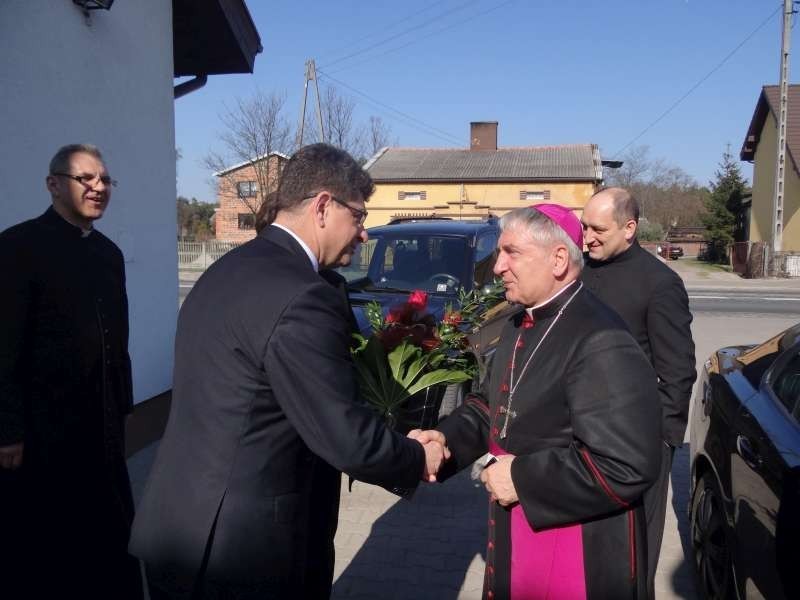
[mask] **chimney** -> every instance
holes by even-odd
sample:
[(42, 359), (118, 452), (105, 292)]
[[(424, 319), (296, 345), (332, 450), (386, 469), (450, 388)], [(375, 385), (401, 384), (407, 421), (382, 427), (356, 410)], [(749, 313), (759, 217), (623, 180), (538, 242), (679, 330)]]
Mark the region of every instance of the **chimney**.
[(471, 122), (470, 127), (471, 131), (470, 136), (470, 151), (481, 150), (497, 150), (497, 138), (498, 122), (492, 121), (490, 122)]

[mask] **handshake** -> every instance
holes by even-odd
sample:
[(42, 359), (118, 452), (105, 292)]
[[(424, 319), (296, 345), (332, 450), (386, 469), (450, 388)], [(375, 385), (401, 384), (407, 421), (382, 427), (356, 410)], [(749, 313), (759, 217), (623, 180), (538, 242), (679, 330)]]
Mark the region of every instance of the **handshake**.
[(433, 482), (437, 482), (437, 473), (445, 462), (450, 458), (451, 454), (446, 444), (446, 438), (442, 432), (435, 430), (426, 430), (417, 429), (410, 431), (407, 435), (408, 438), (418, 441), (423, 447), (425, 454), (425, 468), (422, 477), (422, 481)]
[[(517, 493), (511, 474), (511, 465), (515, 457), (509, 453), (498, 457), (488, 453), (481, 467), (480, 479), (490, 496), (491, 501), (495, 502), (505, 507), (511, 506), (519, 501)], [(422, 445), (425, 452), (426, 462), (422, 480), (429, 482), (436, 482), (438, 472), (451, 455), (450, 451), (447, 447), (446, 438), (442, 432), (435, 430), (424, 430), (416, 429), (409, 432), (407, 437), (416, 440)]]

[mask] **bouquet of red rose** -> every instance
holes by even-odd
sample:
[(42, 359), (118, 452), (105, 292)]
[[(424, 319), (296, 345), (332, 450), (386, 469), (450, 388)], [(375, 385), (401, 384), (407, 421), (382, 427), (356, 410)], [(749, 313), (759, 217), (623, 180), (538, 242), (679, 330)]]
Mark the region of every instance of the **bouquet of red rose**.
[(464, 358), (463, 351), (466, 346), (465, 316), (448, 306), (441, 322), (437, 323), (432, 315), (425, 312), (427, 307), (427, 292), (414, 291), (407, 301), (391, 308), (385, 318), (378, 302), (367, 304), (366, 314), (374, 333), (368, 338), (355, 334), (360, 344), (352, 351), (358, 373), (361, 395), (386, 421), (390, 427), (403, 431), (415, 428), (429, 428), (435, 426), (442, 394), (446, 385), (468, 381), (474, 377), (476, 367)]

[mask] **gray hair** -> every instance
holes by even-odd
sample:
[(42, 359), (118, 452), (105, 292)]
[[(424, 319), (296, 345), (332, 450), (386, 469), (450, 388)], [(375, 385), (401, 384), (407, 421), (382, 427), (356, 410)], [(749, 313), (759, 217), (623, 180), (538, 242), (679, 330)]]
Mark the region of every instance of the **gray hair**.
[(557, 244), (564, 244), (568, 250), (570, 263), (579, 270), (583, 269), (584, 261), (582, 248), (579, 248), (564, 230), (549, 217), (536, 209), (528, 207), (523, 207), (511, 211), (502, 216), (499, 223), (501, 231), (520, 227), (528, 232), (534, 242), (543, 247), (550, 248)]
[(104, 161), (101, 153), (96, 146), (89, 144), (70, 144), (61, 147), (52, 158), (49, 165), (49, 174), (62, 173), (69, 171), (70, 167), (70, 160), (73, 154), (82, 153), (91, 155), (103, 163)]

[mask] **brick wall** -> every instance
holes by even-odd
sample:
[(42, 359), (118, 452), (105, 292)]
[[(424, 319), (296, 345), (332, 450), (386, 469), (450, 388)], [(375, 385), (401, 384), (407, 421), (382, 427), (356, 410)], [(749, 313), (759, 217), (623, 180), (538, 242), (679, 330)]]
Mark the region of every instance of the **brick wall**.
[(277, 187), (279, 172), (286, 160), (280, 156), (272, 155), (269, 159), (269, 185), (267, 190), (257, 190), (254, 196), (239, 197), (237, 184), (258, 181), (254, 166), (246, 166), (218, 177), (217, 184), (217, 200), (218, 206), (215, 217), (215, 235), (217, 240), (229, 242), (245, 242), (255, 237), (254, 216), (266, 194), (273, 190)]

